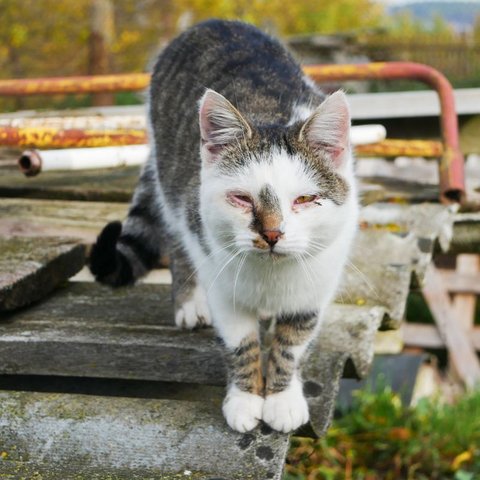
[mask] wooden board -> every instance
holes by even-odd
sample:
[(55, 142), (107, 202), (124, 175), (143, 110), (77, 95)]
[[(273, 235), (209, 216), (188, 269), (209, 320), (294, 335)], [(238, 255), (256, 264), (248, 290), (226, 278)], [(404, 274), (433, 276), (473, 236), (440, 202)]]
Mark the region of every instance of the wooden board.
[[(445, 343), (437, 328), (433, 325), (407, 322), (402, 325), (401, 331), (405, 344), (408, 346), (424, 348), (439, 349), (445, 348)], [(480, 327), (474, 327), (473, 330), (468, 333), (474, 348), (478, 352), (480, 352)]]
[(122, 202), (129, 202), (138, 180), (140, 167), (127, 167), (108, 169), (73, 171), (59, 171), (45, 172), (33, 177), (26, 177), (15, 167), (0, 169), (0, 196), (6, 197), (91, 201)]
[(450, 301), (446, 287), (441, 276), (432, 264), (427, 270), (425, 285), (423, 289), (423, 294), (437, 325), (439, 333), (449, 352), (449, 356), (453, 369), (468, 388), (474, 388), (480, 381), (480, 363), (468, 333), (459, 325), (455, 321), (455, 314)]
[[(0, 197), (61, 200), (115, 202), (130, 202), (139, 177), (140, 167), (123, 167), (107, 169), (71, 171), (56, 171), (44, 172), (34, 177), (25, 177), (15, 165), (0, 169)], [(364, 205), (383, 200), (386, 196), (385, 189), (381, 186), (368, 183), (360, 183), (360, 201)]]
[(85, 248), (78, 241), (64, 238), (29, 238), (15, 237), (8, 239), (0, 238), (0, 312), (23, 307), (42, 298), (79, 271), (85, 265)]
[(0, 202), (0, 236), (70, 236), (81, 239), (87, 243), (93, 243), (101, 229), (110, 221), (123, 220), (127, 213), (128, 205), (119, 203), (77, 202), (72, 201), (48, 200), (9, 199), (4, 197)]
[[(218, 343), (212, 328), (190, 331), (180, 330), (174, 326), (169, 285), (146, 284), (131, 288), (115, 290), (97, 284), (77, 282), (69, 284), (49, 298), (21, 312), (2, 316), (0, 320), (0, 374), (46, 375), (182, 382), (224, 386), (226, 377), (222, 347)], [(325, 431), (331, 419), (336, 392), (347, 358), (352, 358), (356, 376), (366, 375), (372, 360), (375, 332), (384, 315), (384, 309), (337, 304), (330, 309), (323, 329), (307, 363), (304, 374), (314, 430), (319, 433)]]
[(80, 480), (145, 480), (151, 478), (162, 480), (185, 479), (194, 480), (280, 480), (289, 440), (288, 435), (276, 433), (265, 427), (246, 434), (237, 433), (228, 428), (221, 413), (221, 405), (218, 399), (200, 398), (196, 401), (129, 398), (0, 391), (0, 425), (1, 451), (5, 453), (0, 460), (0, 479), (35, 478), (53, 480), (75, 479)]

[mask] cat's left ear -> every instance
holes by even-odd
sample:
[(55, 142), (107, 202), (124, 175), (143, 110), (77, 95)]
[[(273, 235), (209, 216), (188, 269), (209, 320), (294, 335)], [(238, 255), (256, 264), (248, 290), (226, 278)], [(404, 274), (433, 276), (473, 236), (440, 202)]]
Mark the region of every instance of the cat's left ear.
[(331, 160), (334, 166), (341, 167), (350, 157), (349, 153), (350, 147), (350, 127), (351, 121), (348, 103), (345, 95), (343, 91), (338, 91), (327, 97), (324, 101), (306, 121), (300, 132), (300, 140), (307, 142), (312, 149), (320, 154), (327, 155)]
[(202, 147), (202, 153), (211, 161), (215, 160), (224, 148), (230, 144), (242, 138), (250, 138), (252, 134), (251, 128), (239, 112), (224, 96), (208, 88), (200, 101), (199, 115), (199, 119)]

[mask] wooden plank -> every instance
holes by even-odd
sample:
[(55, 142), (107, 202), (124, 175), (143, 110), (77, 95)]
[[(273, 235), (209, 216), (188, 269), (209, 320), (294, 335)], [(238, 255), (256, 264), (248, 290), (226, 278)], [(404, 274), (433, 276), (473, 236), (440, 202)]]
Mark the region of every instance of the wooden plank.
[[(406, 297), (409, 287), (411, 266), (410, 241), (387, 232), (363, 231), (358, 234), (352, 258), (346, 269), (344, 287), (337, 297), (337, 302), (371, 306), (380, 305), (386, 307), (388, 316), (384, 328), (397, 328), (403, 318)], [(110, 221), (124, 219), (129, 205), (116, 203), (81, 202), (50, 200), (4, 199), (0, 204), (0, 235), (8, 236), (15, 235), (62, 235), (80, 238), (87, 243), (92, 243), (104, 225)]]
[(241, 434), (228, 428), (222, 416), (218, 399), (200, 398), (196, 401), (166, 400), (23, 392), (0, 392), (0, 426), (1, 450), (5, 453), (0, 461), (0, 478), (41, 478), (52, 480), (63, 480), (67, 478), (131, 480), (153, 478), (161, 480), (186, 479), (217, 480), (280, 480), (290, 437), (262, 427), (248, 434)]
[(480, 273), (475, 273), (471, 274), (465, 273), (460, 273), (455, 270), (440, 269), (439, 271), (445, 283), (447, 290), (451, 293), (465, 293), (469, 294), (480, 295)]
[(85, 248), (78, 241), (64, 238), (27, 238), (15, 237), (8, 239), (0, 238), (0, 312), (23, 307), (42, 298), (79, 271), (85, 263)]
[(115, 290), (100, 285), (76, 283), (66, 287), (53, 296), (27, 310), (4, 316), (0, 337), (1, 349), (0, 353), (1, 373), (13, 374), (64, 375), (70, 376), (158, 380), (219, 384), (225, 384), (225, 375), (221, 347), (217, 343), (211, 329), (193, 331), (182, 331), (174, 326), (169, 285), (144, 285), (135, 288)]
[[(430, 91), (412, 91), (408, 92), (390, 92), (359, 94), (352, 94), (348, 96), (349, 101), (352, 111), (352, 118), (355, 119), (427, 117), (433, 116), (438, 117), (440, 113), (438, 98), (436, 92)], [(456, 110), (457, 114), (475, 114), (480, 113), (480, 89), (474, 88), (467, 89), (458, 89), (454, 91)]]
[[(459, 325), (466, 331), (469, 332), (473, 326), (475, 320), (476, 304), (476, 295), (471, 293), (458, 293), (453, 296), (452, 305), (453, 310)], [(479, 272), (479, 255), (463, 254), (457, 256), (457, 260), (456, 271), (461, 274), (473, 275)]]
[[(173, 324), (170, 286), (152, 284), (117, 290), (95, 284), (78, 282), (70, 284), (49, 298), (27, 310), (2, 316), (0, 339), (0, 372), (10, 374), (62, 375), (191, 382), (222, 385), (226, 382), (222, 356), (223, 349), (217, 342), (212, 328), (188, 331), (178, 329)], [(316, 357), (320, 352), (329, 351), (348, 353), (353, 359), (361, 376), (367, 371), (373, 354), (373, 339), (385, 311), (379, 308), (337, 305), (331, 308), (318, 341), (318, 348), (312, 352), (311, 362), (316, 362)]]
[[(402, 325), (401, 332), (406, 346), (437, 349), (445, 348), (445, 344), (437, 328), (433, 325), (406, 322)], [(468, 333), (474, 348), (478, 352), (480, 352), (480, 327), (476, 327)]]
[(86, 170), (70, 172), (60, 171), (46, 172), (34, 177), (26, 177), (22, 175), (18, 168), (0, 169), (0, 197), (11, 197), (68, 200), (83, 201), (129, 202), (138, 180), (140, 167), (124, 167), (111, 169), (91, 170)]
[[(222, 347), (218, 343), (212, 328), (186, 332), (173, 326), (170, 285), (147, 284), (127, 289), (115, 290), (94, 283), (70, 283), (70, 284), (49, 298), (26, 310), (1, 317), (0, 344), (0, 374), (46, 375), (182, 382), (212, 385), (225, 385), (226, 376)], [(366, 375), (372, 361), (375, 332), (384, 315), (383, 308), (351, 305), (334, 305), (329, 312), (325, 325), (306, 365), (304, 374), (307, 395), (312, 415), (312, 427), (317, 434), (325, 433), (333, 413), (335, 396), (347, 357), (352, 358), (357, 376)]]
[(101, 229), (110, 221), (121, 220), (127, 215), (128, 204), (114, 203), (81, 202), (53, 200), (3, 199), (0, 203), (0, 235), (8, 237), (13, 236), (69, 236), (81, 239), (87, 243), (93, 243)]
[(468, 388), (474, 388), (480, 381), (480, 363), (468, 334), (456, 323), (454, 312), (452, 308), (446, 287), (440, 275), (434, 266), (430, 265), (427, 270), (423, 292), (424, 297), (428, 304), (437, 325), (440, 334), (449, 352), (449, 356), (452, 367)]
[[(410, 91), (406, 92), (390, 92), (349, 94), (348, 98), (352, 112), (352, 119), (361, 120), (379, 118), (403, 118), (421, 116), (439, 116), (440, 112), (437, 94), (432, 91)], [(133, 117), (135, 125), (145, 119), (145, 105), (92, 107), (72, 110), (53, 111), (43, 112), (21, 111), (10, 113), (1, 113), (0, 118), (0, 123), (4, 124), (8, 121), (12, 121), (18, 118), (23, 119), (44, 117), (48, 119), (52, 117), (72, 117), (80, 122), (83, 116), (96, 118), (103, 117), (107, 122), (110, 117)], [(454, 91), (457, 115), (480, 113), (480, 88), (462, 88)]]

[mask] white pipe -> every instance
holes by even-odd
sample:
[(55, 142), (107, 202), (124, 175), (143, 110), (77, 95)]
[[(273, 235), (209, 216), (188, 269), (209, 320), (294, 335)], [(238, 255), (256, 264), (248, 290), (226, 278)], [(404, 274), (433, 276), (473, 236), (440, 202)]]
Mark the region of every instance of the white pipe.
[(66, 170), (76, 170), (106, 168), (141, 165), (145, 162), (149, 153), (149, 149), (148, 145), (132, 145), (130, 146), (120, 146), (47, 150), (40, 151), (36, 150), (28, 150), (23, 153), (18, 161), (19, 169), (27, 176), (33, 176), (37, 174), (41, 171)]
[[(149, 145), (134, 145), (130, 146), (120, 146), (47, 150), (40, 151), (36, 150), (26, 150), (18, 160), (19, 169), (27, 176), (33, 176), (43, 171), (66, 170), (78, 170), (140, 165), (144, 163), (149, 153)], [(350, 140), (354, 146), (380, 142), (386, 138), (386, 128), (381, 125), (363, 125), (351, 127)]]
[(384, 126), (379, 124), (372, 124), (370, 125), (365, 125), (355, 126), (351, 127), (350, 138), (352, 145), (363, 145), (375, 143), (385, 140), (386, 136), (386, 130)]

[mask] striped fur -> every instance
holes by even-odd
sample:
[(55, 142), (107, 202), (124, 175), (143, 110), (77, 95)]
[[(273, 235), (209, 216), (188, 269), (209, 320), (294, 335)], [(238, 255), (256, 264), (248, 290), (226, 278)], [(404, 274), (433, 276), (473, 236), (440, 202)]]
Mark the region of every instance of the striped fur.
[(269, 395), (283, 391), (287, 389), (298, 366), (300, 359), (296, 357), (293, 347), (297, 347), (307, 344), (312, 337), (318, 323), (318, 312), (308, 312), (292, 314), (284, 314), (278, 317), (276, 327), (275, 333), (272, 343), (268, 360), (267, 372), (266, 395)]
[(261, 364), (261, 349), (258, 337), (254, 333), (244, 338), (236, 349), (229, 353), (229, 383), (234, 384), (239, 390), (250, 393), (263, 396), (264, 392), (264, 383)]
[[(279, 431), (291, 431), (308, 420), (308, 407), (302, 391), (300, 366), (309, 343), (319, 329), (322, 312), (334, 296), (356, 230), (358, 207), (349, 138), (350, 118), (345, 96), (341, 91), (327, 98), (303, 73), (299, 65), (278, 41), (244, 23), (213, 20), (191, 27), (163, 50), (154, 68), (149, 95), (149, 114), (151, 154), (142, 172), (126, 221), (107, 224), (93, 248), (89, 264), (98, 281), (116, 286), (132, 283), (156, 265), (160, 256), (169, 256), (176, 325), (191, 328), (213, 324), (228, 353), (229, 386), (222, 409), (229, 426), (241, 432), (253, 429), (262, 420)], [(276, 328), (263, 379), (261, 346), (259, 342), (259, 318), (276, 318)]]

